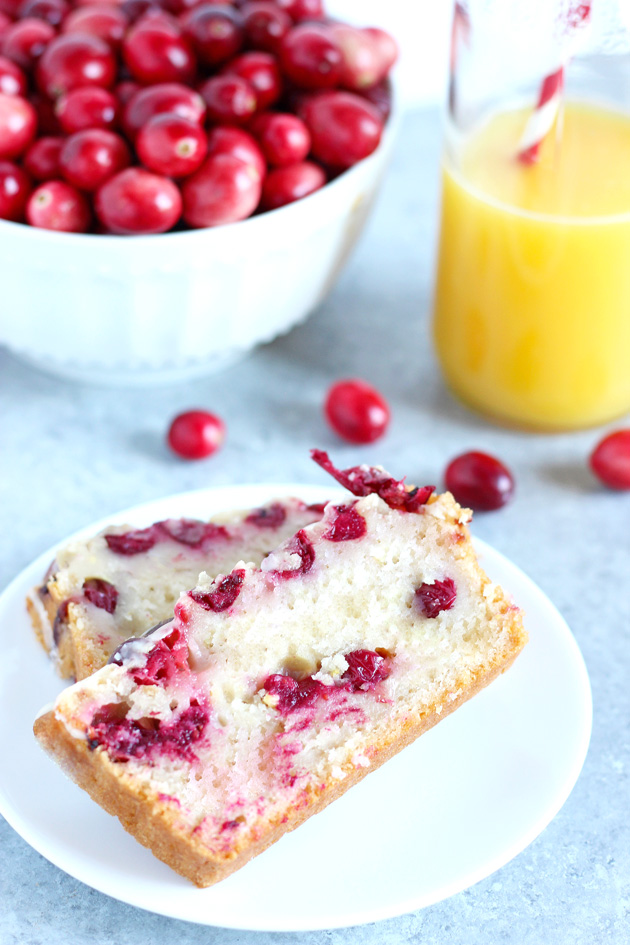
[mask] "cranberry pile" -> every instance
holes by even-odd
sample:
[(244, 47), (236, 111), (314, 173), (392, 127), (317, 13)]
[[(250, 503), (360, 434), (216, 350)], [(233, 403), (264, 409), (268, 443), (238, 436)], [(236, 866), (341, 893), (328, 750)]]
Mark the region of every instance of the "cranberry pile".
[(379, 144), (390, 103), (387, 75), (397, 56), (396, 43), (382, 29), (357, 29), (327, 18), (320, 0), (83, 0), (0, 0), (0, 218), (60, 231), (151, 235), (177, 228), (213, 226), (241, 220), (258, 211), (272, 210), (309, 195), (342, 171), (371, 154)]

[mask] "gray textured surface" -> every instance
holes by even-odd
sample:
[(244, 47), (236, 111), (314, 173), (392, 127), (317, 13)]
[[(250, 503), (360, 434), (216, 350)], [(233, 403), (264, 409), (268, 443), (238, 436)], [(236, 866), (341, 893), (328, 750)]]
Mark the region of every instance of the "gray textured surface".
[[(0, 588), (51, 544), (96, 519), (130, 505), (187, 489), (245, 481), (324, 481), (306, 455), (312, 445), (329, 448), (342, 466), (366, 459), (378, 461), (415, 482), (438, 481), (447, 460), (467, 447), (497, 452), (515, 470), (519, 489), (513, 504), (500, 512), (477, 517), (474, 531), (518, 564), (544, 589), (569, 622), (586, 659), (594, 695), (594, 730), (589, 755), (575, 790), (555, 820), (526, 851), (494, 875), (466, 892), (418, 913), (370, 926), (298, 935), (228, 932), (161, 918), (119, 903), (68, 877), (32, 850), (6, 823), (0, 821), (0, 943), (26, 945), (144, 945), (219, 943), (228, 945), (265, 945), (292, 940), (309, 945), (353, 943), (472, 943), (624, 945), (630, 940), (630, 598), (630, 494), (612, 494), (596, 486), (584, 462), (600, 431), (552, 436), (530, 435), (492, 427), (455, 404), (443, 390), (431, 352), (428, 323), (437, 198), (438, 120), (432, 111), (411, 116), (404, 125), (392, 171), (363, 241), (329, 300), (306, 324), (218, 377), (164, 390), (120, 391), (79, 387), (36, 374), (0, 350), (1, 533)], [(331, 380), (352, 374), (369, 378), (388, 395), (394, 416), (390, 434), (373, 448), (340, 446), (321, 419), (322, 396)], [(206, 404), (226, 418), (230, 436), (222, 452), (207, 462), (185, 465), (169, 455), (162, 443), (167, 420), (182, 408)], [(383, 829), (398, 829), (395, 819), (384, 816)]]

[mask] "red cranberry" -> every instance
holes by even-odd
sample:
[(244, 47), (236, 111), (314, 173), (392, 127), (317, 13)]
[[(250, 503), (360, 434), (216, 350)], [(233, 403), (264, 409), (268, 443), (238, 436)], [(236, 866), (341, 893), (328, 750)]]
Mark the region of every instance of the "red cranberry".
[(241, 55), (232, 60), (223, 70), (224, 75), (238, 76), (251, 84), (255, 91), (259, 110), (264, 110), (275, 104), (280, 98), (282, 91), (282, 79), (277, 60), (273, 55), (263, 52), (248, 52)]
[(0, 0), (0, 12), (11, 19), (15, 19), (18, 17), (19, 9), (22, 0)]
[(51, 230), (82, 233), (88, 230), (90, 223), (90, 208), (84, 195), (66, 182), (58, 180), (53, 180), (40, 185), (32, 194), (27, 204), (26, 217), (29, 224), (33, 226)]
[(160, 536), (159, 531), (154, 525), (144, 529), (139, 529), (120, 534), (106, 534), (104, 537), (109, 550), (116, 554), (127, 556), (132, 556), (145, 553), (155, 546)]
[(280, 61), (284, 73), (297, 87), (316, 90), (336, 88), (342, 78), (343, 62), (341, 50), (332, 32), (326, 27), (315, 25), (304, 25), (296, 27), (287, 34), (283, 40), (280, 51)]
[(246, 517), (245, 522), (260, 528), (266, 528), (277, 529), (285, 522), (287, 513), (284, 506), (279, 503), (274, 503), (269, 506), (261, 507), (254, 510)]
[(281, 674), (272, 674), (265, 679), (263, 686), (266, 693), (276, 697), (275, 707), (282, 715), (312, 705), (321, 698), (326, 699), (331, 691), (324, 684), (310, 676), (302, 680), (298, 681), (287, 675)]
[(54, 102), (44, 96), (35, 93), (30, 96), (30, 100), (35, 109), (37, 114), (38, 134), (43, 135), (61, 135), (63, 131), (55, 113), (54, 106)]
[(371, 40), (377, 48), (381, 63), (381, 73), (383, 77), (387, 75), (397, 60), (399, 55), (399, 51), (398, 46), (394, 38), (387, 32), (379, 28), (368, 27), (362, 30)]
[(189, 41), (200, 63), (209, 68), (213, 68), (229, 60), (239, 52), (243, 44), (244, 36), (241, 17), (233, 7), (227, 5), (223, 6), (209, 5), (204, 3), (184, 15), (182, 19), (184, 34)]
[(277, 52), (283, 38), (289, 31), (293, 24), (290, 16), (273, 2), (266, 2), (266, 0), (256, 0), (256, 2), (248, 2), (242, 7), (242, 11), (246, 41), (249, 46), (255, 49), (273, 53)]
[(125, 63), (133, 78), (144, 84), (166, 83), (180, 81), (185, 83), (193, 81), (196, 70), (195, 58), (187, 40), (161, 27), (139, 23), (128, 33), (123, 42), (122, 50)]
[(302, 115), (312, 135), (312, 155), (326, 165), (340, 169), (345, 169), (368, 156), (376, 149), (380, 141), (383, 129), (383, 121), (378, 111), (369, 103), (355, 94), (347, 92), (328, 92), (314, 97), (303, 105)]
[(337, 382), (332, 385), (328, 392), (325, 404), (325, 414), (330, 424), (337, 434), (351, 443), (362, 444), (374, 442), (384, 434), (390, 422), (390, 411), (387, 403), (377, 390), (362, 380), (354, 379)]
[(303, 162), (272, 170), (267, 176), (263, 184), (261, 200), (261, 209), (267, 211), (276, 209), (301, 199), (320, 189), (326, 182), (326, 175), (320, 166), (311, 162)]
[(85, 34), (66, 34), (57, 37), (47, 46), (37, 64), (37, 82), (42, 92), (50, 98), (56, 98), (76, 88), (87, 85), (108, 88), (113, 85), (116, 77), (116, 62), (111, 49), (106, 43), (96, 37)]
[(304, 20), (315, 20), (324, 18), (324, 11), (323, 0), (275, 0), (278, 6), (289, 14), (294, 22), (300, 22)]
[(95, 202), (95, 209), (98, 219), (109, 232), (120, 234), (151, 234), (165, 232), (173, 227), (181, 216), (182, 204), (181, 195), (176, 185), (167, 178), (153, 174), (141, 168), (127, 168), (106, 182), (97, 192)]
[(24, 96), (27, 91), (27, 81), (23, 71), (15, 62), (3, 56), (0, 56), (0, 93), (6, 95), (15, 95)]
[(189, 592), (189, 596), (204, 609), (213, 612), (222, 612), (230, 608), (241, 593), (245, 570), (238, 569), (220, 580), (213, 590), (209, 592), (205, 592), (195, 589)]
[(133, 140), (141, 127), (157, 114), (172, 113), (199, 124), (204, 122), (206, 111), (206, 106), (200, 95), (184, 85), (177, 83), (162, 83), (140, 91), (132, 97), (126, 106), (123, 115), (123, 127), (128, 136)]
[(64, 138), (58, 137), (45, 136), (34, 141), (23, 158), (24, 167), (32, 177), (39, 181), (46, 181), (60, 177), (59, 155), (64, 142)]
[(105, 610), (108, 614), (113, 614), (116, 608), (118, 597), (118, 592), (115, 586), (106, 580), (98, 578), (87, 578), (83, 584), (83, 593), (85, 598), (96, 607)]
[(202, 164), (207, 152), (207, 140), (203, 129), (197, 124), (175, 115), (166, 114), (153, 117), (140, 131), (136, 140), (136, 150), (141, 162), (152, 171), (171, 177), (184, 177), (196, 171)]
[(121, 9), (129, 23), (134, 24), (150, 10), (160, 9), (158, 0), (122, 0)]
[(114, 93), (119, 102), (124, 107), (142, 87), (137, 83), (131, 80), (123, 80), (116, 85), (114, 89)]
[(365, 649), (359, 649), (346, 654), (345, 658), (348, 664), (348, 668), (341, 677), (348, 691), (365, 691), (371, 689), (379, 682), (387, 678), (390, 674), (386, 658), (376, 652)]
[(388, 72), (382, 61), (378, 45), (366, 31), (344, 24), (332, 24), (330, 30), (342, 52), (342, 67), (340, 79), (340, 85), (349, 90), (359, 92), (372, 87), (380, 82)]
[(363, 98), (367, 99), (378, 111), (382, 118), (386, 122), (390, 115), (392, 106), (392, 94), (390, 81), (386, 79), (369, 89), (363, 90), (361, 94)]
[(62, 25), (61, 32), (66, 33), (86, 33), (97, 37), (105, 42), (114, 49), (119, 49), (128, 26), (127, 18), (120, 8), (112, 4), (100, 4), (98, 5), (82, 7), (74, 10), (67, 16)]
[(79, 189), (91, 192), (96, 190), (108, 180), (131, 163), (131, 155), (125, 142), (120, 136), (108, 130), (94, 128), (75, 133), (66, 140), (60, 152), (59, 163), (62, 175), (70, 183)]
[(172, 540), (184, 545), (197, 548), (209, 543), (229, 539), (229, 534), (225, 527), (192, 519), (173, 519), (160, 522), (160, 526)]
[(508, 468), (496, 458), (486, 453), (473, 451), (462, 454), (450, 462), (445, 473), (445, 481), (446, 487), (461, 505), (480, 511), (495, 510), (503, 506), (512, 498), (514, 491), (514, 479)]
[(424, 583), (415, 590), (415, 597), (424, 615), (429, 618), (436, 618), (442, 611), (451, 609), (455, 602), (457, 595), (455, 583), (452, 578), (447, 577), (442, 580), (435, 580), (432, 584)]
[(0, 159), (17, 157), (23, 153), (34, 138), (37, 125), (37, 116), (34, 108), (28, 101), (20, 96), (0, 93)]
[(216, 76), (207, 80), (200, 90), (206, 104), (208, 117), (211, 122), (239, 125), (247, 123), (255, 112), (257, 105), (256, 95), (251, 85), (246, 81), (235, 76)]
[(44, 21), (36, 19), (25, 19), (13, 24), (4, 32), (0, 46), (0, 53), (26, 70), (30, 70), (56, 35), (54, 28)]
[(172, 451), (182, 458), (194, 460), (208, 457), (214, 454), (222, 445), (225, 437), (225, 426), (222, 420), (216, 415), (203, 410), (191, 410), (178, 415), (172, 422), (168, 430), (167, 439), (168, 444)]
[(282, 113), (265, 113), (256, 117), (251, 125), (251, 130), (259, 142), (265, 157), (269, 164), (280, 167), (301, 162), (306, 158), (310, 150), (311, 141), (308, 129), (302, 120), (295, 115)]
[(316, 557), (315, 550), (304, 529), (300, 529), (286, 544), (284, 549), (289, 555), (298, 557), (300, 561), (299, 566), (282, 571), (277, 571), (273, 572), (276, 576), (286, 580), (292, 579), (308, 573), (313, 566)]
[(149, 7), (134, 24), (138, 28), (150, 27), (163, 30), (174, 36), (182, 36), (182, 29), (179, 20), (164, 9), (157, 7)]
[(418, 513), (420, 509), (428, 500), (434, 491), (434, 486), (407, 488), (403, 480), (397, 481), (381, 469), (364, 465), (341, 470), (335, 467), (326, 452), (314, 449), (311, 452), (311, 458), (351, 493), (360, 497), (376, 494), (392, 508), (409, 513)]
[(346, 506), (337, 506), (335, 509), (335, 517), (332, 523), (322, 537), (327, 540), (337, 542), (360, 539), (366, 534), (367, 528), (365, 520), (356, 509), (351, 505)]
[(630, 489), (630, 429), (623, 429), (610, 434), (603, 438), (597, 445), (590, 456), (590, 466), (594, 474), (599, 478), (601, 482), (613, 489), (625, 490)]
[(12, 22), (11, 18), (4, 13), (0, 11), (0, 37), (2, 37), (8, 28), (11, 26)]
[(132, 720), (116, 711), (117, 705), (105, 705), (94, 714), (89, 728), (87, 745), (91, 751), (102, 745), (115, 762), (125, 762), (132, 758), (152, 759), (157, 756), (172, 759), (182, 759), (192, 764), (198, 760), (192, 747), (203, 738), (209, 719), (208, 708), (193, 698), (188, 708), (181, 712), (174, 721), (167, 723), (156, 719), (148, 720)]
[(69, 134), (88, 129), (97, 128), (103, 128), (110, 129), (115, 125), (118, 112), (118, 100), (113, 94), (105, 89), (93, 86), (82, 86), (59, 98), (55, 107), (55, 112), (64, 131)]
[(70, 9), (68, 3), (63, 0), (23, 0), (19, 9), (19, 19), (32, 18), (36, 18), (45, 21), (54, 27), (58, 27), (69, 13)]
[(131, 670), (133, 678), (137, 685), (168, 685), (181, 673), (187, 675), (189, 671), (188, 660), (189, 652), (187, 644), (180, 631), (177, 628), (157, 642), (147, 656), (144, 666)]
[(242, 129), (232, 126), (218, 126), (211, 129), (208, 135), (208, 157), (220, 154), (228, 154), (255, 168), (261, 179), (265, 176), (267, 169), (264, 157), (258, 144), (252, 135)]
[(207, 159), (198, 171), (184, 181), (182, 188), (184, 211), (184, 219), (191, 227), (206, 227), (239, 221), (251, 215), (259, 203), (261, 194), (261, 178), (255, 167), (244, 163), (233, 155), (225, 154), (215, 154)]
[(26, 204), (32, 188), (31, 181), (28, 175), (23, 169), (8, 161), (0, 161), (0, 219), (16, 222), (20, 222), (24, 220)]

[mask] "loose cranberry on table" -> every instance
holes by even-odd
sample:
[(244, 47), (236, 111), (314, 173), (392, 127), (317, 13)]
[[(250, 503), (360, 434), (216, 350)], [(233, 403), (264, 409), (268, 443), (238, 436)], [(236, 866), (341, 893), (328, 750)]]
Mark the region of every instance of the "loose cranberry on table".
[(216, 6), (208, 3), (203, 3), (182, 15), (181, 20), (184, 35), (190, 43), (199, 62), (210, 69), (226, 62), (238, 53), (243, 46), (245, 36), (242, 18), (239, 12), (229, 5)]
[(350, 379), (340, 381), (332, 385), (328, 392), (324, 407), (325, 416), (336, 433), (349, 442), (356, 444), (366, 444), (376, 441), (386, 432), (390, 419), (390, 411), (387, 402), (375, 388), (360, 379)]
[(258, 109), (262, 111), (273, 106), (281, 97), (283, 86), (282, 78), (277, 59), (270, 53), (254, 51), (244, 53), (230, 61), (222, 70), (223, 75), (237, 76), (250, 84), (253, 88), (256, 95)]
[(140, 22), (127, 33), (122, 46), (122, 53), (125, 64), (134, 79), (143, 84), (174, 82), (191, 83), (196, 73), (196, 61), (190, 45), (186, 39), (161, 26)]
[(119, 135), (104, 129), (87, 129), (70, 136), (64, 143), (59, 156), (59, 165), (62, 176), (75, 187), (90, 192), (96, 190), (108, 180), (131, 163), (131, 155), (125, 142)]
[(29, 102), (20, 96), (0, 93), (0, 159), (18, 157), (25, 151), (35, 137), (37, 118), (35, 110)]
[(32, 188), (31, 180), (27, 172), (14, 163), (7, 161), (0, 161), (0, 219), (9, 220), (15, 222), (20, 222), (24, 220), (26, 204)]
[(37, 64), (36, 73), (37, 83), (41, 91), (50, 98), (54, 99), (80, 86), (96, 86), (107, 88), (113, 86), (116, 76), (116, 60), (111, 48), (99, 38), (86, 34), (70, 34), (56, 36), (47, 46)]
[(116, 123), (120, 104), (114, 94), (105, 89), (93, 86), (86, 86), (75, 89), (58, 99), (55, 106), (55, 113), (63, 130), (69, 135), (79, 131), (94, 128), (102, 128), (111, 129)]
[(197, 172), (185, 179), (182, 185), (183, 211), (184, 220), (192, 227), (205, 227), (240, 221), (250, 216), (258, 205), (261, 195), (261, 178), (255, 167), (244, 163), (234, 156), (227, 154), (215, 154), (208, 158)]
[(210, 130), (207, 140), (207, 151), (208, 157), (217, 154), (229, 154), (254, 167), (262, 180), (268, 171), (265, 158), (255, 138), (245, 130), (234, 126), (216, 126)]
[(0, 45), (0, 51), (4, 56), (13, 61), (26, 71), (30, 70), (56, 35), (55, 29), (43, 20), (28, 18), (14, 23), (3, 33)]
[(179, 414), (172, 422), (167, 433), (167, 442), (172, 451), (182, 458), (191, 460), (209, 457), (221, 447), (225, 438), (225, 426), (222, 420), (214, 414), (203, 410), (192, 410)]
[(63, 181), (55, 180), (43, 184), (34, 191), (28, 201), (26, 211), (27, 221), (33, 226), (58, 231), (82, 233), (88, 230), (91, 220), (90, 208), (84, 195), (75, 188)]
[(65, 139), (53, 136), (44, 136), (33, 142), (24, 156), (23, 163), (26, 170), (36, 181), (48, 181), (60, 177), (59, 156)]
[(168, 178), (153, 174), (144, 169), (132, 167), (124, 170), (110, 179), (97, 191), (95, 201), (95, 210), (100, 223), (111, 233), (125, 235), (155, 234), (165, 232), (173, 227), (180, 217), (182, 209), (182, 199), (178, 187)]
[(103, 3), (78, 8), (72, 11), (64, 20), (60, 30), (64, 33), (86, 33), (96, 36), (107, 43), (115, 50), (119, 48), (129, 25), (129, 21), (120, 7), (110, 4)]
[(457, 457), (448, 464), (445, 474), (445, 485), (459, 503), (476, 511), (489, 511), (501, 508), (512, 498), (515, 486), (512, 473), (502, 462), (493, 456), (482, 452), (471, 451)]
[(283, 10), (274, 2), (268, 2), (268, 0), (255, 0), (254, 2), (245, 3), (241, 9), (247, 45), (255, 49), (273, 53), (277, 53), (283, 38), (293, 26), (293, 21), (287, 12)]
[(304, 161), (310, 151), (311, 143), (310, 133), (304, 122), (296, 116), (288, 113), (264, 113), (254, 118), (250, 126), (252, 132), (257, 139), (269, 164), (279, 167)]
[(590, 455), (589, 462), (592, 471), (602, 483), (611, 488), (621, 490), (630, 490), (630, 429), (624, 429), (612, 433), (604, 437), (597, 445)]
[(248, 123), (256, 111), (257, 107), (257, 99), (255, 91), (249, 82), (237, 76), (226, 75), (210, 77), (201, 87), (200, 92), (206, 105), (208, 118), (211, 123), (243, 125)]
[(373, 153), (379, 145), (383, 130), (383, 121), (378, 109), (354, 93), (334, 91), (317, 95), (305, 102), (301, 110), (301, 116), (309, 129), (312, 139), (312, 155), (326, 165), (341, 170), (346, 169)]
[(261, 209), (266, 210), (276, 209), (299, 200), (323, 187), (327, 179), (325, 174), (320, 166), (311, 162), (306, 161), (288, 166), (271, 170), (264, 180), (261, 201)]
[(133, 95), (125, 107), (122, 118), (122, 123), (126, 134), (133, 139), (143, 125), (157, 114), (172, 113), (202, 125), (205, 118), (206, 112), (206, 106), (201, 96), (192, 89), (180, 83), (159, 83), (148, 88), (144, 88)]
[(204, 130), (197, 124), (173, 114), (157, 115), (141, 128), (136, 140), (136, 151), (143, 165), (157, 173), (176, 178), (188, 176), (199, 168), (203, 162), (207, 152), (207, 140)]

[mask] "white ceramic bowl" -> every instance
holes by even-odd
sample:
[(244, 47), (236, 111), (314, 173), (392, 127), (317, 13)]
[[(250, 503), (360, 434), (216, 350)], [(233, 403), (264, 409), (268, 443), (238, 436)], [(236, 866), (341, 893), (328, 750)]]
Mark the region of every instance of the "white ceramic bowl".
[(227, 226), (143, 237), (62, 234), (0, 220), (0, 253), (2, 277), (0, 300), (0, 342), (36, 367), (71, 379), (108, 384), (138, 384), (174, 382), (211, 372), (237, 359), (257, 344), (271, 340), (307, 316), (326, 295), (341, 270), (365, 222), (391, 150), (395, 119), (392, 115), (377, 151), (311, 196), (280, 209)]

